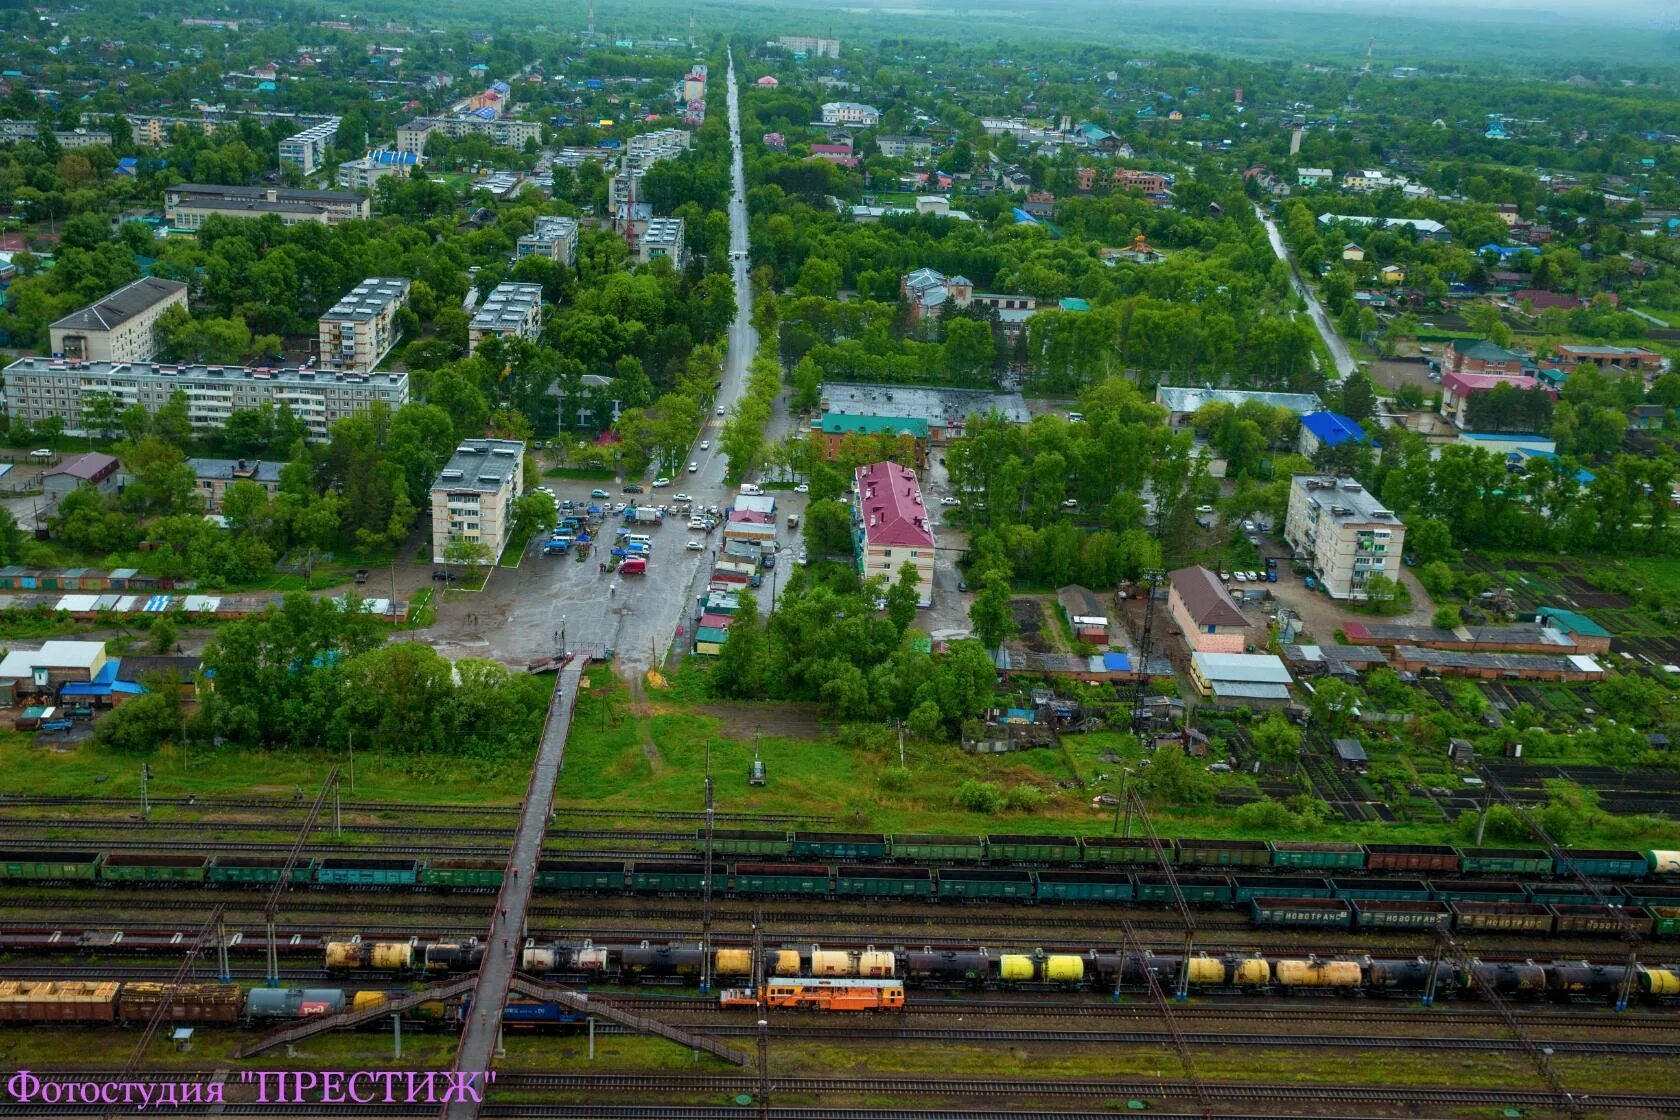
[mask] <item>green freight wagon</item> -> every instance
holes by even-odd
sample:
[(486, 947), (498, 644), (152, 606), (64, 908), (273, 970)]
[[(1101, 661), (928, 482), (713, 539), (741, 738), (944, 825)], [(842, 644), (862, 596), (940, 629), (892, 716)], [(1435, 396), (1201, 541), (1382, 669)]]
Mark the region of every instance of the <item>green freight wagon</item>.
[(1545, 934), (1551, 932), (1554, 916), (1548, 907), (1532, 903), (1461, 901), (1448, 902), (1454, 924), (1453, 928), (1460, 931), (1483, 931)]
[(1272, 849), (1267, 842), (1251, 840), (1197, 839), (1180, 839), (1177, 843), (1177, 864), (1186, 867), (1269, 867), (1273, 861)]
[(886, 866), (840, 865), (835, 871), (835, 894), (844, 897), (917, 898), (926, 899), (933, 895), (933, 873), (929, 869)]
[[(1087, 864), (1110, 864), (1159, 866), (1160, 861), (1152, 844), (1146, 838), (1086, 837), (1083, 841), (1084, 859)], [(1161, 841), (1161, 851), (1167, 861), (1171, 862), (1174, 857), (1174, 849), (1172, 840)]]
[[(1226, 876), (1178, 875), (1176, 879), (1187, 904), (1204, 906), (1229, 904), (1233, 898), (1233, 884)], [(1172, 904), (1174, 897), (1165, 875), (1138, 874), (1136, 878), (1136, 897), (1139, 901)]]
[(893, 835), (889, 839), (890, 854), (894, 860), (936, 862), (940, 863), (981, 862), (985, 857), (985, 839), (977, 835), (911, 835)]
[(93, 852), (6, 850), (0, 852), (0, 881), (29, 883), (40, 882), (75, 881), (86, 882), (98, 879), (101, 855)]
[[(213, 884), (271, 886), (277, 881), (285, 859), (278, 856), (216, 856), (208, 870), (206, 880)], [(314, 883), (318, 860), (300, 857), (294, 864), (288, 882), (294, 886)]]
[(1335, 896), (1352, 900), (1371, 899), (1406, 901), (1428, 901), (1431, 897), (1428, 885), (1422, 880), (1354, 878), (1338, 878), (1331, 881)]
[(888, 854), (887, 838), (881, 834), (824, 833), (820, 832), (795, 832), (792, 838), (791, 855), (796, 860), (834, 860), (852, 862), (864, 860), (885, 860)]
[(554, 859), (544, 859), (539, 861), (537, 874), (533, 886), (538, 891), (621, 893), (625, 888), (626, 866), (623, 862), (595, 861), (569, 861)]
[(631, 892), (670, 894), (701, 894), (704, 889), (704, 870), (700, 863), (646, 863), (638, 862), (632, 866), (629, 879)]
[(1653, 919), (1653, 936), (1666, 939), (1673, 938), (1680, 938), (1680, 907), (1672, 906), (1654, 906), (1649, 908)]
[(1535, 876), (1550, 875), (1553, 869), (1553, 861), (1549, 853), (1540, 849), (1470, 847), (1460, 849), (1461, 869), (1468, 874), (1497, 874)]
[(1035, 894), (1034, 876), (1030, 871), (1007, 869), (978, 869), (940, 868), (935, 873), (938, 895), (941, 899), (962, 898), (998, 899), (1003, 898), (1033, 898)]
[(1385, 929), (1426, 929), (1447, 928), (1452, 917), (1447, 904), (1437, 901), (1358, 898), (1352, 900), (1357, 927), (1362, 930)]
[[(714, 856), (743, 856), (763, 858), (786, 858), (791, 850), (789, 835), (785, 832), (757, 830), (736, 830), (714, 829), (712, 839), (712, 849)], [(706, 834), (704, 828), (697, 831), (696, 851), (703, 853), (706, 845)]]
[(121, 882), (204, 883), (210, 861), (208, 856), (134, 853), (112, 853), (107, 856), (101, 866), (101, 876), (105, 881)]
[(1254, 925), (1262, 927), (1330, 928), (1348, 929), (1352, 926), (1353, 910), (1349, 901), (1332, 898), (1300, 898), (1259, 896), (1250, 900), (1251, 915)]
[(386, 887), (415, 886), (419, 882), (420, 862), (410, 859), (388, 859), (349, 857), (324, 858), (318, 867), (316, 881), (323, 885)]
[(1526, 903), (1529, 899), (1528, 891), (1523, 884), (1512, 880), (1478, 880), (1432, 880), (1429, 884), (1435, 898), (1445, 902), (1464, 901), (1481, 902)]
[(1233, 900), (1239, 904), (1251, 902), (1254, 898), (1263, 897), (1293, 899), (1334, 897), (1334, 892), (1328, 879), (1320, 877), (1285, 875), (1259, 874), (1255, 875), (1238, 875), (1233, 878)]
[(830, 889), (830, 869), (825, 866), (810, 866), (790, 864), (756, 864), (738, 863), (733, 868), (734, 893), (739, 894), (827, 897)]
[[(1646, 882), (1624, 884), (1619, 889), (1620, 893), (1629, 903), (1648, 906), (1680, 907), (1680, 884), (1662, 884)], [(1613, 899), (1610, 891), (1605, 894)]]
[(1365, 851), (1359, 844), (1340, 842), (1301, 842), (1283, 841), (1272, 844), (1272, 863), (1275, 867), (1308, 870), (1362, 870), (1365, 866)]
[(505, 871), (504, 861), (481, 859), (442, 859), (427, 862), (420, 873), (420, 885), (453, 890), (496, 890), (501, 887)]
[(988, 859), (994, 862), (1076, 863), (1081, 861), (1080, 840), (1076, 837), (1064, 836), (1004, 835), (988, 835), (987, 840)]
[(1134, 887), (1130, 876), (1118, 871), (1082, 871), (1044, 870), (1037, 873), (1038, 885), (1037, 899), (1049, 901), (1119, 902), (1131, 900), (1134, 896)]
[(1649, 872), (1650, 868), (1643, 852), (1621, 850), (1568, 849), (1563, 851), (1556, 870), (1560, 876), (1570, 875), (1573, 867), (1583, 876), (1590, 879), (1637, 879), (1645, 877)]

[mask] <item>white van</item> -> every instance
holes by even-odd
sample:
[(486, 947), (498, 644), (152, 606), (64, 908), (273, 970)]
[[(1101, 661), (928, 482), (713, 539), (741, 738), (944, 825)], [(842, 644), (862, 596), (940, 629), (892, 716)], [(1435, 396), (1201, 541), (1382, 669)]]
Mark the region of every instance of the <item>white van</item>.
[(49, 449), (38, 449), (31, 452), (29, 456), (31, 460), (44, 461), (52, 459), (54, 453)]
[(636, 534), (632, 534), (627, 539), (630, 544), (640, 545), (651, 548), (651, 539), (648, 535)]
[(744, 495), (758, 495), (762, 494), (762, 490), (758, 485), (749, 483), (741, 484), (740, 493)]

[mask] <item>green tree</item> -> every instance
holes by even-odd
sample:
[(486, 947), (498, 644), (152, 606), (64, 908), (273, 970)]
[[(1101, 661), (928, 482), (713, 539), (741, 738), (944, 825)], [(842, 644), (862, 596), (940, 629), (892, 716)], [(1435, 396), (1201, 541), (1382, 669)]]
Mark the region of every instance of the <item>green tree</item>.
[(101, 439), (109, 439), (119, 429), (121, 408), (119, 398), (113, 393), (101, 391), (90, 391), (83, 394), (82, 400), (83, 412), (83, 425), (90, 434)]
[(1302, 740), (1302, 731), (1277, 711), (1269, 713), (1266, 719), (1253, 726), (1251, 735), (1260, 756), (1268, 762), (1275, 764), (1284, 764), (1292, 762), (1298, 758)]
[(756, 594), (745, 589), (739, 595), (739, 608), (732, 621), (729, 632), (710, 678), (713, 690), (723, 697), (733, 699), (755, 699), (762, 696), (765, 648), (765, 637), (761, 628)]
[(1460, 624), (1461, 620), (1458, 608), (1450, 605), (1437, 606), (1432, 615), (1431, 624), (1436, 627), (1447, 629), (1454, 629)]
[(976, 382), (988, 374), (995, 357), (995, 345), (990, 325), (983, 321), (959, 316), (948, 321), (946, 325), (946, 337), (941, 350), (943, 365), (953, 380), (960, 382)]
[(1606, 713), (1619, 722), (1641, 727), (1649, 726), (1659, 717), (1666, 692), (1662, 686), (1647, 677), (1625, 673), (1607, 677), (1592, 689), (1594, 699)]
[(987, 574), (969, 609), (969, 617), (975, 636), (988, 651), (996, 649), (1018, 630), (1011, 609), (1011, 597), (1006, 576), (997, 570)]
[(899, 633), (903, 634), (915, 619), (920, 597), (919, 584), (919, 574), (914, 564), (907, 561), (901, 566), (896, 580), (886, 593), (887, 615)]

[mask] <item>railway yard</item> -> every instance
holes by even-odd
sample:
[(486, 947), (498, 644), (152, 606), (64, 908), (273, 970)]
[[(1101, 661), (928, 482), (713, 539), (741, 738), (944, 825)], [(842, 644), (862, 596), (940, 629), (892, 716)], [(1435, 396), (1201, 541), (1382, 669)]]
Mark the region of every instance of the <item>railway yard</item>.
[[(649, 811), (631, 828), (561, 807), (545, 832), (530, 886), (485, 1116), (724, 1116), (764, 1099), (775, 1116), (1091, 1116), (1138, 1110), (1150, 1115), (1314, 1116), (1653, 1115), (1680, 1111), (1671, 1076), (1680, 1052), (1680, 869), (1671, 853), (1343, 843), (1300, 844), (1155, 838), (1142, 818), (1132, 838), (838, 832), (833, 818), (723, 812)], [(474, 982), (495, 942), (486, 914), (504, 905), (519, 807), (203, 796), (137, 804), (15, 795), (0, 800), (0, 1052), (6, 1065), (65, 1080), (114, 1078), (152, 1021), (192, 1032), (190, 1045), (151, 1041), (134, 1077), (219, 1083), (226, 1115), (274, 1112), (236, 1070), (447, 1069), (474, 1011)], [(9, 1103), (11, 1115), (65, 1114), (38, 1101)], [(390, 1103), (378, 1115), (436, 1115), (437, 1108)]]

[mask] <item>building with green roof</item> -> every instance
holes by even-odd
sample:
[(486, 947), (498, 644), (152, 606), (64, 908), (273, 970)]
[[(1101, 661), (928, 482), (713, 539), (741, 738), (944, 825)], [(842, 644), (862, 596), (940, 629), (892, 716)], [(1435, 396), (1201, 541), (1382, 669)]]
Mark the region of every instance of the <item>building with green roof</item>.
[(913, 442), (918, 469), (925, 466), (929, 441), (929, 424), (925, 418), (826, 412), (813, 427), (824, 436), (825, 457), (831, 461), (837, 460), (843, 440), (849, 435), (907, 437)]
[(1537, 620), (1540, 624), (1551, 627), (1571, 637), (1583, 653), (1609, 653), (1612, 636), (1609, 630), (1581, 613), (1560, 607), (1543, 606), (1538, 609)]

